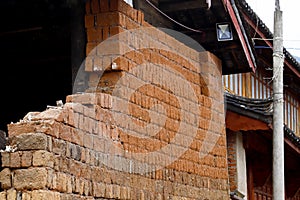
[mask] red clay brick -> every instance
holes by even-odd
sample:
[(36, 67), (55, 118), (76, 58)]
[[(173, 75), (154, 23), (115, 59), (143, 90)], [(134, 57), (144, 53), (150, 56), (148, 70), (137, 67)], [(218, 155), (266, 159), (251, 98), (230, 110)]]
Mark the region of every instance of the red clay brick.
[(120, 25), (120, 15), (122, 15), (118, 12), (111, 12), (107, 13), (103, 13), (97, 14), (97, 22), (96, 22), (98, 27), (107, 27), (116, 25)]
[(112, 36), (116, 35), (125, 31), (121, 26), (113, 26), (111, 27), (110, 28), (110, 36)]
[(95, 26), (95, 15), (85, 15), (85, 28), (89, 28), (87, 29), (92, 28)]
[(88, 42), (101, 42), (104, 38), (102, 36), (102, 29), (100, 28), (95, 28), (91, 27), (93, 28), (88, 28), (87, 31), (87, 38)]
[(120, 2), (119, 0), (112, 0), (108, 1), (111, 3), (109, 5), (110, 11), (117, 11), (118, 10), (118, 6)]
[(104, 26), (106, 27), (103, 27), (102, 31), (103, 39), (104, 40), (108, 39), (110, 35), (109, 31), (109, 27), (108, 26)]
[(87, 0), (85, 6), (86, 15), (87, 14), (91, 14), (91, 0)]
[(96, 46), (99, 44), (96, 42), (88, 42), (86, 46), (86, 55), (89, 56), (95, 56), (96, 54)]
[(105, 0), (100, 0), (100, 8), (101, 12), (108, 12), (109, 10), (109, 1)]
[(100, 9), (99, 0), (91, 0), (91, 10), (93, 14), (99, 13), (100, 11)]
[(137, 14), (137, 22), (140, 24), (142, 24), (144, 20), (144, 13), (142, 11), (138, 11)]

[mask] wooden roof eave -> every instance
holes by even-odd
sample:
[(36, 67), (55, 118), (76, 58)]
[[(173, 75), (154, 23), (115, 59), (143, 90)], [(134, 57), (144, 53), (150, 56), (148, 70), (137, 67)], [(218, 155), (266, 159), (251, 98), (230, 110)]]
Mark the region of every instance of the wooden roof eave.
[[(247, 15), (243, 13), (243, 16), (246, 22), (250, 25), (252, 29), (254, 29), (259, 36), (265, 41), (266, 45), (272, 49), (273, 51), (273, 46), (271, 41), (270, 43), (270, 39), (272, 39), (273, 38), (269, 38), (261, 31), (260, 31), (256, 24), (251, 20), (253, 19), (250, 19)], [(284, 61), (284, 63), (299, 79), (300, 77), (300, 73), (291, 63), (290, 64), (286, 58)]]
[(240, 41), (247, 59), (249, 65), (253, 72), (255, 72), (257, 65), (256, 67), (256, 63), (255, 58), (250, 45), (244, 28), (242, 23), (236, 6), (234, 0), (223, 0), (223, 3), (228, 12), (231, 19), (236, 30)]

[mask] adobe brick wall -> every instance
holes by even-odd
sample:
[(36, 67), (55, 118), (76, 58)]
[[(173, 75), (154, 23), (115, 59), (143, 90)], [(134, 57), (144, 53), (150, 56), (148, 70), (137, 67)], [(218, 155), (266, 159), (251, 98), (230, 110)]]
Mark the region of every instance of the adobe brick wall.
[[(164, 33), (154, 28), (138, 35), (142, 41), (148, 41), (149, 48), (138, 48), (139, 42), (120, 37), (113, 39), (111, 45), (101, 46), (101, 42), (116, 34), (143, 27), (153, 27), (144, 21), (142, 12), (133, 9), (122, 1), (113, 0), (107, 1), (92, 0), (86, 3), (87, 59), (84, 67), (89, 77), (89, 87), (85, 93), (69, 95), (63, 107), (51, 108), (41, 112), (29, 112), (22, 121), (8, 125), (10, 145), (16, 147), (15, 152), (1, 152), (3, 169), (0, 173), (1, 188), (0, 199), (20, 199), (24, 200), (53, 199), (185, 199), (229, 199), (229, 193), (223, 96), (223, 89), (221, 79), (221, 63), (216, 57), (208, 52), (197, 52)], [(165, 113), (158, 113), (167, 118), (165, 124), (159, 126), (161, 131), (149, 139), (139, 138), (135, 135), (126, 133), (128, 127), (121, 127), (122, 123), (115, 120), (116, 112), (114, 102), (115, 91), (124, 84), (130, 89), (131, 84), (117, 82), (123, 77), (131, 77), (137, 67), (144, 63), (150, 63), (157, 67), (148, 69), (151, 75), (151, 70), (165, 70), (179, 76), (183, 82), (174, 83), (177, 91), (184, 93), (181, 83), (189, 82), (196, 99), (190, 99), (190, 106), (197, 106), (197, 110), (189, 110), (183, 107), (181, 101), (186, 98), (171, 92), (170, 88), (148, 82), (145, 86), (136, 88), (128, 103), (131, 118), (134, 122), (142, 126), (150, 122), (149, 108), (157, 103), (165, 107)], [(194, 119), (196, 132), (190, 144), (183, 141), (176, 141), (182, 144), (171, 153), (176, 156), (179, 149), (186, 148), (186, 151), (172, 162), (155, 171), (140, 173), (128, 171), (128, 166), (118, 161), (113, 167), (105, 164), (102, 159), (112, 146), (119, 148), (121, 152), (111, 152), (125, 158), (127, 152), (147, 154), (171, 144), (178, 134), (185, 139), (191, 133), (179, 132), (180, 124), (184, 122), (193, 124)], [(193, 117), (185, 121), (181, 115), (184, 108), (191, 112)], [(162, 76), (160, 81), (165, 84), (174, 82), (173, 76)], [(147, 82), (149, 74), (143, 74), (134, 80)], [(148, 159), (144, 162), (150, 164), (157, 161)], [(111, 62), (116, 62), (116, 69), (111, 68)], [(121, 164), (124, 170), (117, 169)], [(104, 47), (105, 51), (99, 55)], [(122, 51), (127, 48), (131, 51)], [(203, 156), (199, 156), (201, 151)]]

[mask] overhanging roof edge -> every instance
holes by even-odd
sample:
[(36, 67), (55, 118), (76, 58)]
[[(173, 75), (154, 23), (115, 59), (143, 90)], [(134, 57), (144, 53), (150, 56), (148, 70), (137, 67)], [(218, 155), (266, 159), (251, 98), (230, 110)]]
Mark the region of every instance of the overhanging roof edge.
[(236, 30), (243, 48), (244, 52), (250, 67), (254, 73), (256, 70), (256, 62), (254, 56), (254, 55), (250, 46), (247, 35), (245, 34), (245, 30), (241, 21), (240, 18), (237, 8), (236, 8), (234, 0), (223, 0), (223, 3), (228, 11), (230, 17)]

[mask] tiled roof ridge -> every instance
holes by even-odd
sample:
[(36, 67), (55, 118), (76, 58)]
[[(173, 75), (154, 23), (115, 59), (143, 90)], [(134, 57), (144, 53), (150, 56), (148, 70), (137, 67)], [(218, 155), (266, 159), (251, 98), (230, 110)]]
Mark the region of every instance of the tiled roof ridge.
[[(236, 107), (240, 110), (245, 110), (269, 117), (273, 115), (273, 102), (272, 98), (262, 99), (249, 98), (235, 95), (229, 93), (225, 91), (224, 94), (225, 103), (227, 106), (230, 105)], [(284, 126), (284, 133), (286, 137), (287, 138), (294, 144), (299, 148), (300, 148), (300, 137), (297, 136), (294, 131), (289, 128), (285, 125)]]

